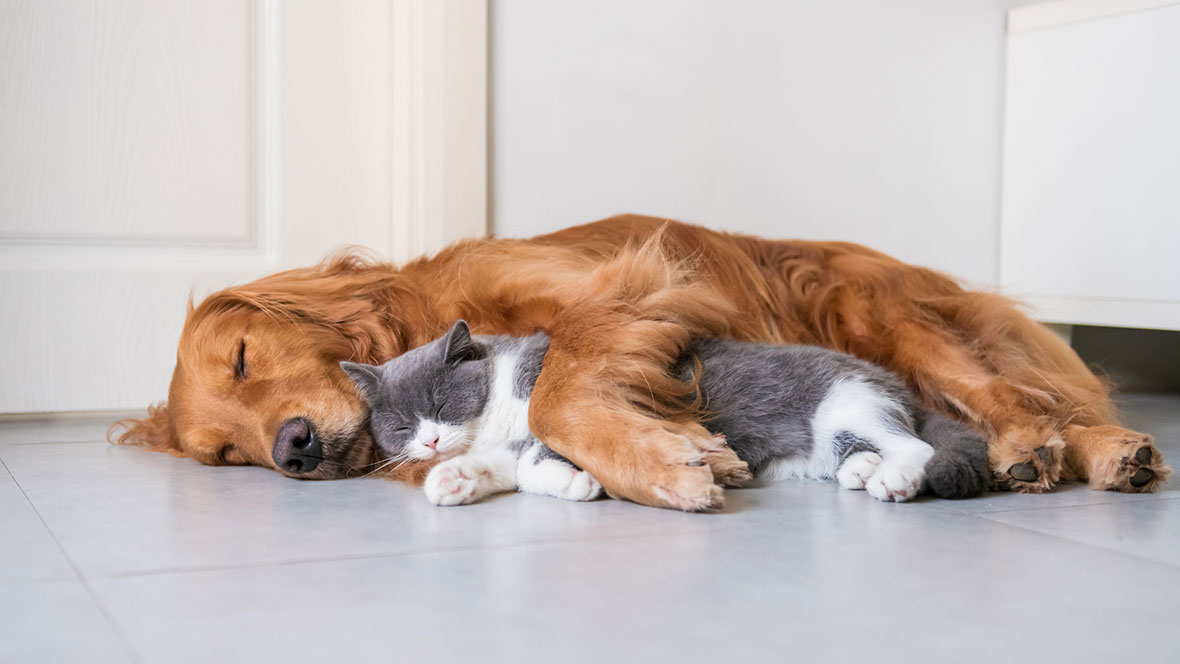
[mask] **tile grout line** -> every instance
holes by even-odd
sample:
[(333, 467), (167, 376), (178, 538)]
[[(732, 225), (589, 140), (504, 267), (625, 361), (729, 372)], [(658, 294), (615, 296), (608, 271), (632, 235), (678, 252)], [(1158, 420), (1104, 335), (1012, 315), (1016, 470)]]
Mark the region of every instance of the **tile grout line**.
[(1166, 497), (1162, 496), (1132, 500), (1123, 500), (1119, 499), (1095, 502), (1064, 505), (1050, 505), (1035, 507), (1017, 507), (1004, 509), (973, 511), (964, 511), (953, 507), (939, 508), (965, 515), (980, 515), (1042, 510), (1105, 505), (1149, 504), (1155, 501), (1160, 501), (1180, 499), (1180, 492), (1176, 495)]
[(0, 466), (12, 479), (56, 545), (70, 567), (100, 613), (133, 662), (144, 662), (142, 658), (131, 644), (128, 636), (124, 632), (108, 609), (98, 596), (78, 566), (62, 545), (59, 539), (31, 499), (19, 481), (7, 466), (3, 459), (0, 459)]
[[(447, 554), (477, 551), (499, 551), (530, 547), (594, 541), (615, 541), (664, 537), (667, 533), (656, 535), (643, 535), (636, 533), (622, 533), (606, 537), (541, 539), (490, 545), (479, 544), (406, 551), (392, 551), (316, 557), (248, 563), (164, 568), (103, 574), (99, 578), (106, 580), (129, 579), (154, 576), (179, 575), (306, 565), (318, 565), (328, 563), (402, 558), (414, 556)], [(1172, 568), (1178, 566), (1163, 562), (1025, 527), (988, 518), (988, 514), (1026, 510), (1001, 510), (985, 513), (969, 513), (938, 509), (944, 513), (961, 517), (973, 517), (993, 525), (1010, 526), (1039, 536), (1133, 558)], [(1134, 501), (1134, 503), (1151, 504), (1150, 500)], [(1058, 507), (1088, 507), (1096, 504)], [(1031, 509), (1058, 509), (1054, 508), (1029, 508)]]
[[(120, 572), (101, 575), (100, 580), (130, 579), (153, 576), (243, 570), (304, 565), (314, 565), (337, 562), (347, 562), (428, 555), (433, 555), (482, 551), (501, 551), (528, 547), (635, 539), (650, 539), (670, 535), (666, 533), (647, 535), (632, 533), (624, 533), (605, 537), (544, 539), (489, 545), (470, 545), (403, 551), (394, 551), (362, 554), (340, 555), (250, 563), (150, 569), (142, 571)], [(673, 536), (686, 532), (671, 532)]]
[[(1122, 551), (1105, 546), (1038, 530), (1027, 526), (1003, 522), (988, 518), (984, 515), (963, 515), (971, 516), (987, 522), (992, 525), (997, 525), (1011, 527), (1030, 533), (1067, 543), (1074, 546), (1079, 546), (1109, 553), (1139, 561), (1164, 567), (1171, 570), (1180, 570), (1180, 565), (1165, 562), (1133, 553)], [(1145, 504), (1151, 501), (1137, 501)], [(1079, 505), (1073, 507), (1085, 507), (1085, 505)]]

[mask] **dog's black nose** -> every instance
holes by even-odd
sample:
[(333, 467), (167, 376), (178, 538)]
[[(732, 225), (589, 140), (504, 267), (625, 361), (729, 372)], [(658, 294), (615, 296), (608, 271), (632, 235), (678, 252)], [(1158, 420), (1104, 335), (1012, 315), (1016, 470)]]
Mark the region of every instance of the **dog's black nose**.
[(282, 469), (291, 474), (301, 474), (310, 472), (315, 469), (323, 458), (322, 447), (309, 420), (301, 416), (285, 421), (277, 433), (272, 454), (273, 461)]

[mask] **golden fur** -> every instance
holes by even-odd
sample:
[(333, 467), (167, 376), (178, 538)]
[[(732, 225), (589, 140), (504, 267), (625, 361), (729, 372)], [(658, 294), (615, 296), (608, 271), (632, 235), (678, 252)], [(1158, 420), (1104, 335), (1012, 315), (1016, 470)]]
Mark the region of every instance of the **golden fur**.
[[(337, 363), (343, 359), (377, 364), (440, 335), (455, 318), (466, 318), (477, 333), (527, 334), (544, 329), (552, 340), (532, 401), (529, 424), (546, 443), (595, 475), (611, 495), (654, 505), (696, 510), (721, 505), (721, 484), (739, 483), (748, 475), (743, 465), (699, 425), (685, 397), (693, 392), (666, 372), (692, 336), (721, 336), (766, 342), (818, 344), (881, 363), (903, 376), (930, 406), (964, 416), (989, 432), (996, 484), (1022, 491), (1042, 492), (1062, 478), (1089, 479), (1093, 487), (1150, 492), (1168, 473), (1158, 452), (1135, 454), (1151, 441), (1119, 426), (1105, 387), (1067, 346), (1000, 296), (964, 290), (949, 278), (850, 243), (764, 240), (648, 217), (621, 216), (527, 240), (489, 239), (462, 242), (399, 268), (347, 254), (216, 293), (188, 312), (167, 405), (155, 406), (144, 420), (131, 421), (117, 441), (193, 457), (205, 463), (251, 463), (275, 468), (269, 452), (279, 425), (289, 417), (308, 417), (325, 441), (325, 463), (305, 477), (328, 478), (362, 474), (378, 460), (366, 429), (366, 412)], [(233, 358), (245, 342), (250, 375), (236, 378)], [(425, 472), (421, 466), (403, 466), (390, 475), (413, 482)], [(1008, 471), (1024, 463), (1036, 469), (1036, 478), (1019, 480)], [(1151, 481), (1133, 487), (1129, 477), (1146, 467)]]

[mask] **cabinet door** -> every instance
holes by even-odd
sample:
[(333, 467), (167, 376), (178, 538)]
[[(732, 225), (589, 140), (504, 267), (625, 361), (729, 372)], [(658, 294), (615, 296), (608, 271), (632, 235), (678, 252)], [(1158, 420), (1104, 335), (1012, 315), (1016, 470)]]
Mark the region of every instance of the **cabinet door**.
[(1175, 256), (1180, 236), (1180, 3), (1155, 0), (1117, 0), (1102, 2), (1059, 2), (1014, 9), (1009, 15), (1003, 204), (1001, 278), (1005, 291), (1030, 303), (1041, 318), (1053, 322), (1173, 329), (1180, 329), (1180, 260)]

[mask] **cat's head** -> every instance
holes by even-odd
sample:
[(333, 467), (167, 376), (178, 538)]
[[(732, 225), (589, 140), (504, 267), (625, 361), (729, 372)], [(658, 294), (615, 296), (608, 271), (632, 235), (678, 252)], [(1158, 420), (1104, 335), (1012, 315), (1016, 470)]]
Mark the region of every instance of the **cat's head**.
[(459, 320), (440, 338), (412, 350), (380, 366), (343, 362), (341, 366), (357, 385), (362, 396), (370, 408), (370, 427), (375, 442), (386, 454), (420, 460), (448, 458), (463, 453), (475, 438), (475, 419), (483, 412), (490, 394), (491, 362), (487, 347), (472, 339), (467, 322)]

